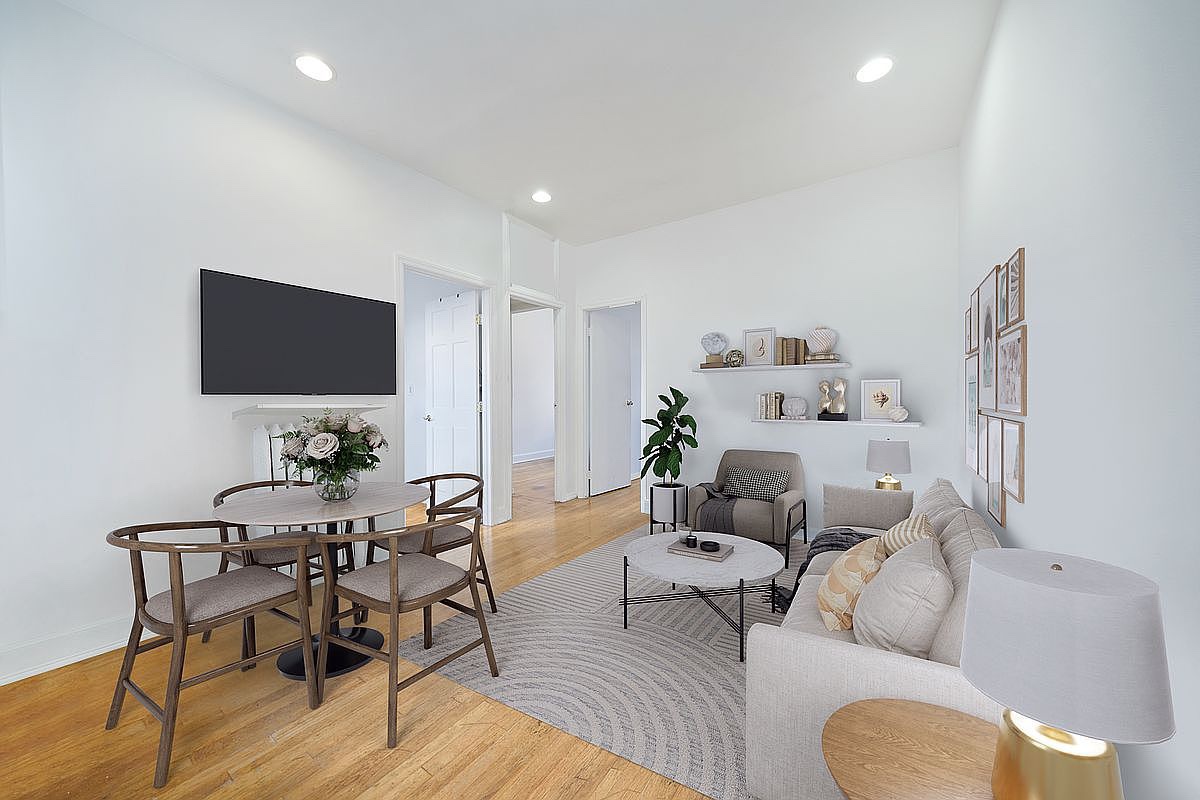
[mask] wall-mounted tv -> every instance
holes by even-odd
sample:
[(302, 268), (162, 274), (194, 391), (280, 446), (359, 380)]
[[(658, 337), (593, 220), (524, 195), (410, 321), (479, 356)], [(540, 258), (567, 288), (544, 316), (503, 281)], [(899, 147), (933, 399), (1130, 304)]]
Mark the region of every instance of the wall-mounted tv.
[(396, 304), (208, 270), (200, 270), (201, 329), (201, 388), (204, 395), (388, 395), (396, 393)]

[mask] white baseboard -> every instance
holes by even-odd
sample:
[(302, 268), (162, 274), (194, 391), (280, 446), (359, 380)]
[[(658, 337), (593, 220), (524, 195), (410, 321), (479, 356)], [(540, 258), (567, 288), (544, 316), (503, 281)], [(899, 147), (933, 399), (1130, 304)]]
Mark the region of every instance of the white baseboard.
[[(4, 664), (5, 672), (0, 677), (0, 686), (124, 647), (128, 640), (132, 617), (127, 614), (61, 633), (26, 642), (0, 650), (0, 664)], [(145, 632), (143, 638), (152, 634)]]
[(554, 457), (555, 453), (554, 449), (519, 454), (513, 453), (513, 464), (546, 459)]

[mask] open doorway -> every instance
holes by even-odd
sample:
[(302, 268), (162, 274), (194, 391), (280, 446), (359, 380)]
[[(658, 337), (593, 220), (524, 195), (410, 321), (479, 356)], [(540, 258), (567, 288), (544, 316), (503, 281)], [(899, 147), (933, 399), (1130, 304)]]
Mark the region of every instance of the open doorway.
[(642, 309), (640, 301), (609, 307), (585, 310), (586, 354), (586, 441), (587, 495), (592, 496), (627, 487), (639, 477), (640, 467), (643, 387), (642, 340)]
[(534, 505), (552, 504), (555, 499), (556, 424), (555, 327), (555, 310), (514, 296), (511, 300), (512, 395), (513, 509), (514, 519), (518, 519), (523, 511)]
[(405, 479), (451, 472), (483, 474), (481, 299), (479, 288), (405, 268), (404, 275), (404, 447)]

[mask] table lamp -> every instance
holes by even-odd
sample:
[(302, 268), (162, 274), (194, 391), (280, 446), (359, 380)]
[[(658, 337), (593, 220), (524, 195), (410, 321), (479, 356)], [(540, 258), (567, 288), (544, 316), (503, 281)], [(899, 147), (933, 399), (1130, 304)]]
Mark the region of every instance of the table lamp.
[(911, 468), (908, 441), (879, 440), (869, 440), (866, 467), (869, 472), (885, 474), (875, 482), (875, 489), (901, 490), (902, 486), (901, 481), (894, 477), (892, 473), (904, 475), (910, 474)]
[(1116, 566), (1072, 556), (1009, 547), (977, 551), (972, 558), (961, 659), (962, 674), (979, 690), (1004, 707), (993, 767), (992, 787), (995, 800), (1119, 800), (1123, 797), (1116, 751), (1112, 743), (1158, 743), (1171, 737), (1175, 731), (1158, 586), (1147, 578)]

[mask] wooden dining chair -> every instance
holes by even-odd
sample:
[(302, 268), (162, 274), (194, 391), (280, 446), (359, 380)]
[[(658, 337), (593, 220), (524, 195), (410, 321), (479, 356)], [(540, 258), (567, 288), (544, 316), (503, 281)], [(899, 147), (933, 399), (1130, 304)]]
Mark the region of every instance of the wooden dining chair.
[[(206, 542), (170, 542), (140, 539), (141, 535), (221, 530), (223, 523), (215, 520), (135, 525), (108, 533), (108, 543), (129, 551), (132, 572), (135, 614), (105, 729), (115, 728), (127, 690), (162, 724), (153, 786), (161, 788), (166, 783), (181, 690), (300, 646), (303, 652), (309, 708), (318, 704), (309, 619), (305, 609), (311, 604), (308, 551), (313, 539), (306, 535), (230, 542), (218, 540)], [(242, 659), (188, 678), (182, 677), (187, 637), (240, 621), (243, 625)], [(137, 655), (167, 644), (172, 646), (165, 700), (160, 706), (130, 679)], [(257, 653), (253, 637), (245, 634), (256, 614), (269, 611), (298, 625), (300, 638)], [(190, 582), (184, 578), (183, 557), (198, 554), (226, 554), (238, 552), (247, 566)], [(167, 557), (170, 589), (148, 597), (143, 553), (161, 553)], [(294, 579), (252, 561), (253, 555), (274, 548), (288, 548), (297, 567)], [(295, 617), (278, 607), (297, 601), (298, 612)], [(160, 635), (141, 642), (143, 628)]]
[[(481, 603), (477, 582), (470, 572), (428, 554), (439, 531), (445, 527), (466, 524), (471, 533), (472, 565), (480, 547), (477, 522), (481, 512), (475, 508), (468, 512), (402, 529), (347, 534), (317, 535), (317, 543), (379, 540), (388, 553), (387, 560), (370, 564), (336, 579), (332, 589), (326, 584), (322, 616), (322, 628), (318, 653), (317, 692), (318, 701), (323, 700), (327, 650), (331, 641), (343, 647), (386, 662), (389, 670), (387, 747), (394, 748), (397, 742), (397, 706), (398, 692), (482, 644), (493, 677), (499, 674)], [(430, 610), (437, 602), (461, 612), (475, 616), (480, 636), (433, 664), (399, 682), (399, 615), (419, 609)], [(338, 634), (333, 628), (333, 622), (354, 614), (355, 604), (386, 614), (388, 618), (388, 651), (375, 650)], [(424, 552), (403, 553), (398, 546), (400, 537), (414, 535), (424, 537)], [(450, 598), (465, 588), (469, 588), (474, 607), (467, 607)], [(348, 600), (353, 607), (335, 614), (334, 608), (337, 597)]]
[[(438, 527), (428, 550), (426, 536), (414, 529), (409, 535), (398, 537), (400, 552), (409, 553), (423, 552), (433, 556), (470, 545), (479, 539), (482, 511), (484, 481), (480, 476), (467, 473), (445, 473), (407, 481), (412, 484), (427, 484), (430, 492), (429, 505), (426, 511), (427, 521), (434, 521), (473, 511), (478, 511), (470, 525), (452, 524)], [(486, 589), (490, 608), (493, 613), (498, 610), (488, 568), (481, 548), (474, 548), (469, 571)], [(439, 501), (439, 483), (445, 495), (444, 482), (455, 480), (468, 482), (469, 488), (455, 495)], [(423, 622), (425, 649), (432, 647), (432, 610), (426, 609)], [(367, 563), (373, 563), (374, 540), (367, 544)]]

